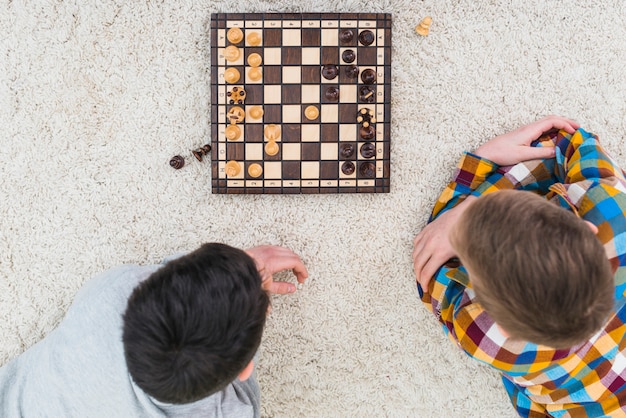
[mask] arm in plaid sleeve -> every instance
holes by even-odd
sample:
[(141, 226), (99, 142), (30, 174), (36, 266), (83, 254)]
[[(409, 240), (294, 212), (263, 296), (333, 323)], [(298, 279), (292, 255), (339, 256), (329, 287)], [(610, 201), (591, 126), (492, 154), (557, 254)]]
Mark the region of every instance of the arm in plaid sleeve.
[(607, 254), (616, 270), (616, 314), (603, 329), (583, 345), (567, 350), (558, 350), (521, 341), (513, 341), (503, 336), (493, 321), (476, 301), (473, 290), (464, 266), (449, 263), (441, 267), (430, 282), (426, 293), (419, 292), (423, 301), (436, 315), (448, 337), (470, 356), (502, 372), (504, 385), (517, 412), (522, 416), (615, 416), (626, 413), (626, 386), (624, 376), (626, 305), (625, 255), (626, 251), (626, 183), (624, 173), (602, 148), (596, 137), (582, 130), (571, 134), (562, 131), (550, 135), (550, 140), (535, 146), (556, 146), (555, 158), (526, 162), (507, 167), (494, 167), (488, 175), (471, 177), (477, 180), (463, 189), (454, 182), (450, 184), (438, 202), (431, 219), (466, 199), (466, 193), (478, 196), (505, 188), (513, 188), (535, 192), (571, 210), (598, 227), (598, 237), (604, 243)]
[(472, 192), (490, 176), (494, 173), (497, 167), (493, 162), (470, 153), (465, 153), (456, 168), (454, 174), (452, 181), (446, 187), (439, 197), (432, 212), (429, 222), (433, 220), (440, 214), (462, 202), (466, 196)]
[[(426, 307), (433, 312), (442, 325), (444, 331), (452, 341), (469, 355), (499, 370), (515, 375), (524, 375), (532, 371), (547, 367), (553, 359), (564, 354), (550, 349), (540, 348), (533, 344), (507, 344), (515, 346), (509, 349), (502, 348), (506, 338), (501, 335), (494, 322), (474, 300), (474, 294), (464, 267), (454, 262), (450, 262), (440, 268), (430, 282), (426, 293), (418, 286), (421, 298)], [(514, 188), (515, 184), (504, 177), (497, 165), (490, 161), (470, 153), (466, 153), (459, 163), (452, 180), (440, 196), (432, 213), (431, 220), (456, 206), (486, 182), (494, 186), (491, 191), (498, 190), (494, 187)]]
[(600, 145), (597, 136), (581, 129), (571, 135), (560, 131), (556, 140), (557, 151), (555, 173), (560, 183), (553, 184), (550, 188), (550, 193), (545, 197), (558, 200), (562, 206), (569, 207), (582, 218), (598, 226), (598, 237), (604, 245), (608, 257), (615, 270), (616, 300), (626, 296), (626, 179), (622, 170)]
[[(431, 220), (461, 202), (469, 194), (477, 196), (503, 189), (513, 188), (530, 191), (567, 200), (574, 209), (579, 208), (581, 216), (599, 226), (599, 237), (606, 245), (613, 237), (618, 238), (607, 250), (617, 254), (617, 247), (622, 248), (618, 256), (623, 263), (626, 244), (624, 231), (626, 227), (626, 195), (620, 190), (626, 190), (623, 173), (604, 152), (593, 135), (579, 129), (573, 136), (563, 131), (537, 142), (535, 146), (557, 146), (556, 159), (530, 161), (507, 167), (497, 167), (494, 163), (471, 154), (466, 154), (457, 168), (454, 178), (441, 195), (431, 216)], [(441, 322), (447, 335), (470, 355), (509, 374), (520, 375), (545, 367), (564, 353), (531, 344), (513, 346), (508, 340), (504, 349), (505, 342), (492, 321), (474, 300), (474, 295), (464, 267), (449, 263), (439, 270), (429, 285), (428, 292), (420, 292), (422, 300)], [(621, 267), (615, 276), (620, 296), (626, 289)], [(601, 211), (597, 204), (603, 205), (606, 209)], [(613, 220), (602, 227), (609, 217)]]

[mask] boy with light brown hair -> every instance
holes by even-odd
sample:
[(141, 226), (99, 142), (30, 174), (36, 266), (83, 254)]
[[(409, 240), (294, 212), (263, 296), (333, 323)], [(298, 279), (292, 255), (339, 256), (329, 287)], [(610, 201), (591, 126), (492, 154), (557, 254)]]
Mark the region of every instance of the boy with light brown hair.
[(558, 117), (548, 117), (492, 140), (462, 158), (453, 180), (439, 198), (429, 223), (414, 239), (413, 261), (422, 300), (440, 320), (447, 335), (471, 356), (499, 370), (514, 407), (521, 416), (535, 417), (556, 416), (623, 416), (626, 412), (626, 381), (622, 376), (626, 367), (626, 297), (626, 180), (623, 172), (604, 151), (595, 136), (583, 130), (573, 121)]

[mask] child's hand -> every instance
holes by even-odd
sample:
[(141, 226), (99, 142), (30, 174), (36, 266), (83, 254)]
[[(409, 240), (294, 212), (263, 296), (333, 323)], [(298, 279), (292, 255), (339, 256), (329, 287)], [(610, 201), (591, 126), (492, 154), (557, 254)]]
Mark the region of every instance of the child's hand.
[(299, 256), (287, 248), (269, 245), (263, 245), (246, 250), (246, 253), (254, 259), (258, 270), (262, 278), (262, 287), (270, 293), (277, 294), (281, 294), (292, 293), (296, 291), (296, 286), (288, 282), (274, 282), (273, 278), (273, 274), (284, 270), (291, 269), (296, 278), (299, 283), (303, 283), (308, 276), (308, 272)]
[(563, 129), (572, 135), (581, 125), (573, 121), (562, 117), (554, 116), (549, 116), (535, 122), (517, 129), (513, 131), (496, 137), (479, 147), (474, 154), (487, 159), (498, 165), (503, 166), (513, 165), (525, 161), (536, 159), (554, 158), (555, 152), (554, 147), (530, 147), (531, 142), (537, 139), (544, 133), (553, 129)]
[(457, 255), (449, 240), (449, 234), (452, 229), (463, 212), (476, 197), (469, 195), (466, 199), (455, 207), (445, 212), (430, 223), (416, 236), (413, 242), (414, 246), (412, 256), (417, 282), (421, 285), (423, 292), (428, 292), (428, 285), (437, 270), (450, 259)]

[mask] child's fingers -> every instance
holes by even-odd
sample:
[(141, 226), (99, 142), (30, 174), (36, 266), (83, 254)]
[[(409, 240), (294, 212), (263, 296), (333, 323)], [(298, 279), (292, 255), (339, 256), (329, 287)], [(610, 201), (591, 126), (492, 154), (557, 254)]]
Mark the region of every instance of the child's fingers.
[(562, 129), (566, 130), (570, 134), (574, 133), (580, 126), (577, 122), (563, 117), (557, 116), (549, 116), (536, 122), (534, 126), (536, 130), (536, 135), (537, 137), (546, 132), (552, 129)]
[(520, 148), (519, 153), (522, 161), (526, 161), (536, 159), (545, 159), (554, 158), (556, 154), (556, 150), (554, 146), (547, 146), (543, 147), (524, 147)]
[(286, 282), (272, 282), (269, 286), (268, 291), (273, 294), (286, 294), (293, 293), (296, 291), (296, 287), (294, 284)]

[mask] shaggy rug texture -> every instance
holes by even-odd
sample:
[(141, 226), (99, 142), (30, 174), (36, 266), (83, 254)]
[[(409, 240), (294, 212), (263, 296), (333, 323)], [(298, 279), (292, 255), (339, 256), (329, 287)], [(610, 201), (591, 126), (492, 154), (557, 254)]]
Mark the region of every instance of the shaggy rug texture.
[[(288, 246), (302, 256), (311, 277), (294, 295), (274, 297), (257, 369), (263, 394), (264, 417), (515, 417), (496, 372), (468, 358), (451, 343), (418, 298), (410, 257), (413, 237), (424, 226), (432, 206), (464, 150), (471, 150), (490, 138), (549, 114), (569, 116), (599, 135), (605, 146), (623, 167), (626, 163), (622, 137), (626, 129), (626, 8), (621, 0), (548, 2), (544, 0), (422, 0), (200, 1), (2, 0), (0, 8), (0, 364), (4, 364), (46, 336), (59, 323), (80, 286), (97, 273), (123, 263), (153, 263), (172, 253), (191, 250), (206, 241), (218, 241), (242, 248), (265, 243)], [(393, 14), (391, 192), (387, 194), (240, 196), (211, 194), (210, 161), (194, 162), (177, 171), (167, 164), (172, 157), (210, 141), (210, 13), (211, 12), (384, 12)], [(428, 14), (433, 20), (428, 37), (416, 35), (414, 27)]]

